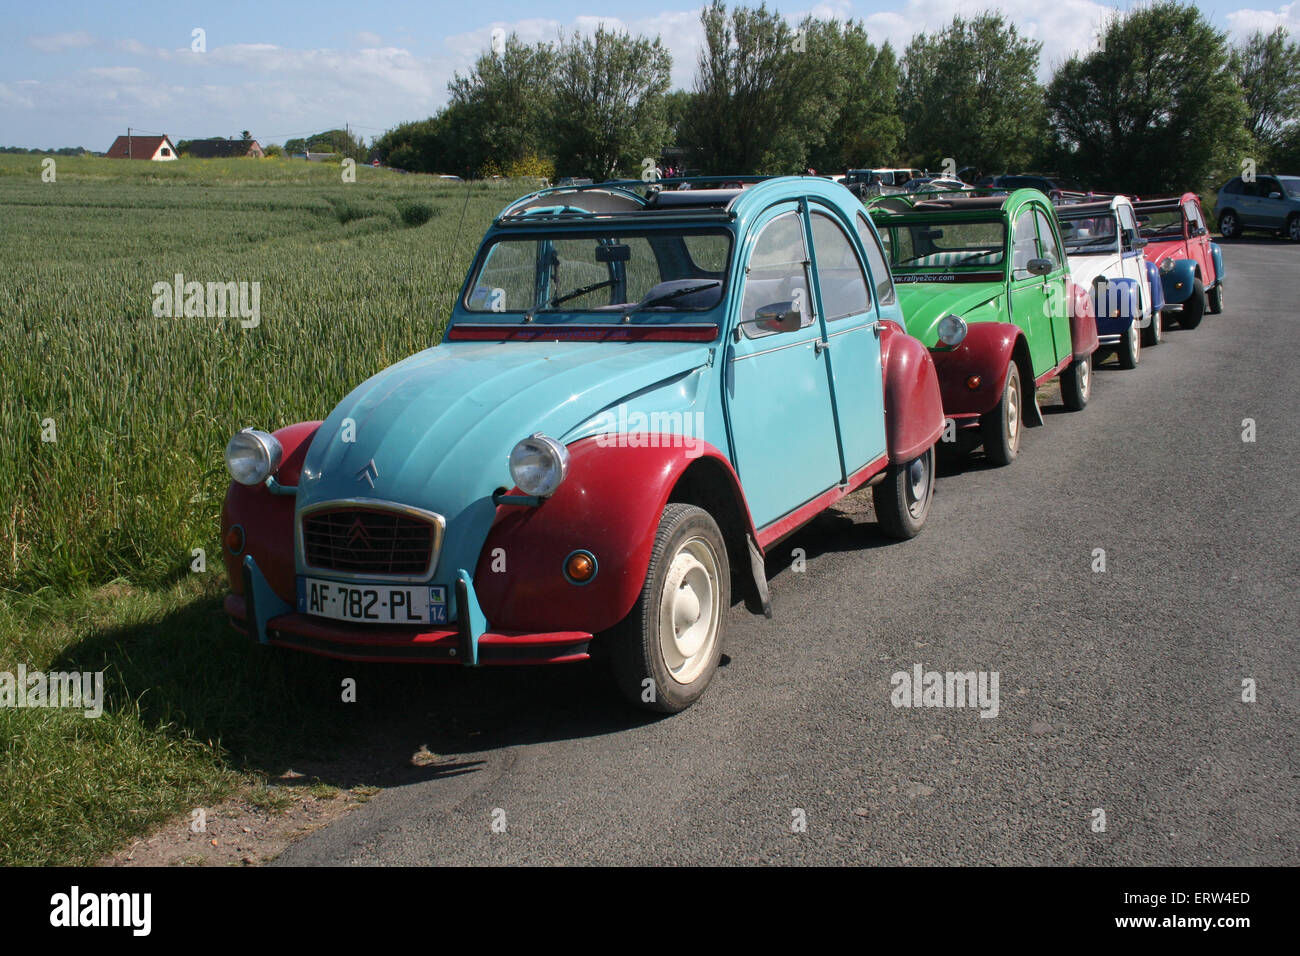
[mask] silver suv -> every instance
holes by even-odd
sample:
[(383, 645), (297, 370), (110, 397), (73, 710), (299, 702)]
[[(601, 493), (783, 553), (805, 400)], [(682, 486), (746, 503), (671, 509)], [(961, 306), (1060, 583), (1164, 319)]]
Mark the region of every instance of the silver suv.
[(1237, 176), (1219, 189), (1215, 208), (1223, 238), (1237, 238), (1244, 230), (1265, 231), (1287, 236), (1292, 241), (1300, 242), (1300, 176), (1274, 175), (1261, 175), (1248, 182)]

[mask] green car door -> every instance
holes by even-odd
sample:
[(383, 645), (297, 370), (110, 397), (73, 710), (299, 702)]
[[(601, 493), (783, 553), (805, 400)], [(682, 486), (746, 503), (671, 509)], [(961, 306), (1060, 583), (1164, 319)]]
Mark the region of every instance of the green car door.
[(1034, 376), (1038, 378), (1055, 368), (1058, 362), (1053, 332), (1052, 306), (1049, 300), (1051, 277), (1034, 275), (1028, 271), (1029, 260), (1040, 257), (1038, 232), (1033, 205), (1024, 205), (1016, 214), (1012, 226), (1012, 255), (1009, 294), (1011, 320), (1024, 331), (1028, 343)]

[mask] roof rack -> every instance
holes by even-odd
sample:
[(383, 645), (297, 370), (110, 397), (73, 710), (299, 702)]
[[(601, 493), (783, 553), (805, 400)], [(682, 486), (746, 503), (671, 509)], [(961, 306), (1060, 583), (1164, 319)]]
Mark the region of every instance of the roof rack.
[[(511, 204), (495, 219), (494, 223), (512, 225), (570, 223), (576, 221), (620, 222), (640, 218), (645, 208), (595, 212), (574, 207), (568, 208), (557, 202), (561, 208), (543, 212), (533, 211), (545, 207), (539, 200), (549, 196), (569, 196), (576, 193), (605, 191), (624, 195), (628, 200), (644, 203), (656, 194), (666, 191), (714, 191), (729, 186), (743, 187), (779, 177), (764, 175), (728, 175), (724, 176), (690, 176), (648, 180), (612, 180), (596, 183), (550, 187), (532, 192)], [(728, 209), (715, 206), (682, 204), (678, 209), (654, 209), (654, 221), (713, 220), (731, 221), (735, 215)]]

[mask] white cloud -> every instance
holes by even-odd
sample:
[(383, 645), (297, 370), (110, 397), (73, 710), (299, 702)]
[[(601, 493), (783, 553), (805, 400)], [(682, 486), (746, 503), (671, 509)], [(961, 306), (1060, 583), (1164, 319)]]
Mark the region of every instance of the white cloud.
[(1226, 15), (1231, 33), (1238, 37), (1247, 36), (1257, 30), (1267, 33), (1279, 26), (1285, 27), (1292, 36), (1300, 36), (1300, 2), (1294, 2), (1280, 7), (1275, 11), (1246, 8)]
[(89, 47), (96, 42), (92, 35), (84, 31), (78, 31), (39, 36), (31, 36), (26, 38), (27, 45), (32, 48), (44, 53), (61, 53), (69, 50)]

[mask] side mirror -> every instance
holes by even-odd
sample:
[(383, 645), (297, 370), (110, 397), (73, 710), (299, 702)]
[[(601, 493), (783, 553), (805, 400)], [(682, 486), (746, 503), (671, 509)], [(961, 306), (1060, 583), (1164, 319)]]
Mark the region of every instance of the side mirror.
[(1141, 249), (1147, 246), (1149, 241), (1148, 239), (1138, 236), (1133, 236), (1130, 240), (1131, 247), (1136, 250)]
[(757, 325), (765, 331), (781, 333), (798, 331), (803, 326), (803, 315), (791, 300), (767, 304), (756, 309), (753, 318), (742, 320), (735, 328), (735, 340), (740, 341), (742, 325)]
[(1281, 192), (1274, 191), (1269, 193), (1269, 199), (1276, 200), (1283, 198)]
[(1045, 258), (1031, 258), (1026, 265), (1026, 269), (1031, 275), (1040, 276), (1044, 276), (1052, 272), (1054, 268), (1052, 260)]

